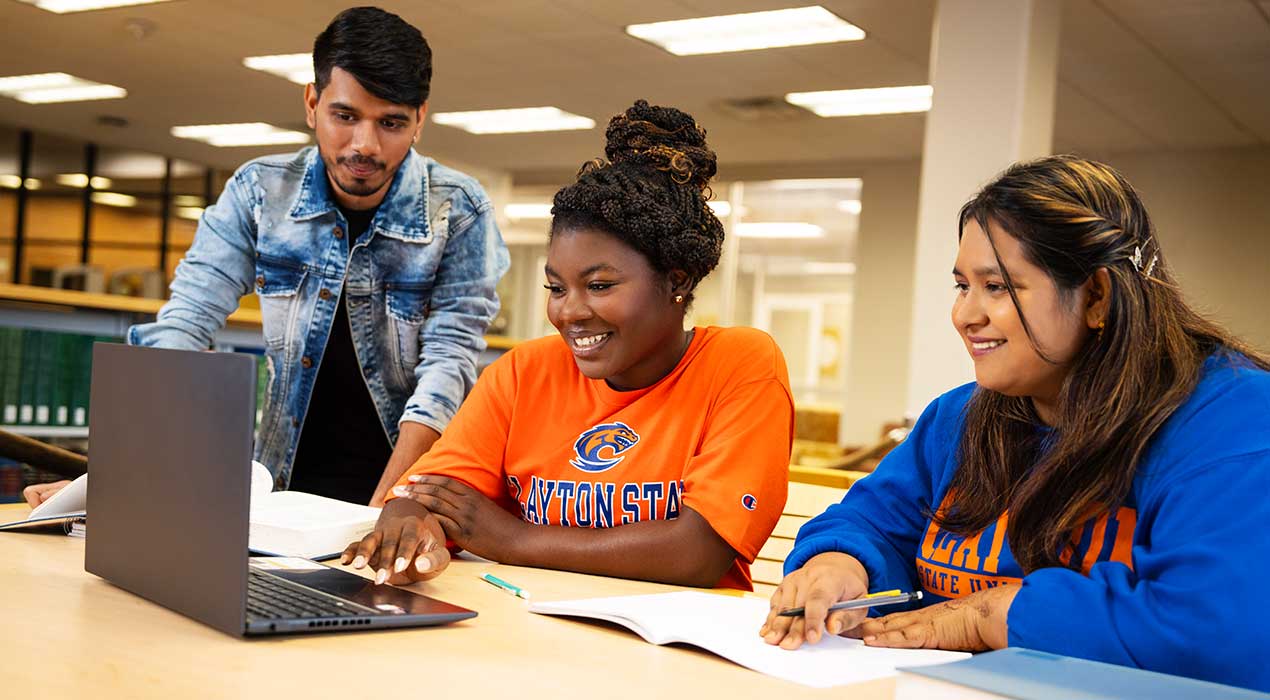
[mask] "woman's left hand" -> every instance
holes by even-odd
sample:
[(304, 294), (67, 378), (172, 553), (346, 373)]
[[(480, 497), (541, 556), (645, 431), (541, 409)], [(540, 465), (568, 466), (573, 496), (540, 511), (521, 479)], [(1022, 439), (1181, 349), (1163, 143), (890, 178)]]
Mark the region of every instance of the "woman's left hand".
[(510, 563), (514, 558), (515, 548), (526, 534), (528, 524), (498, 505), (483, 494), (464, 483), (453, 478), (436, 475), (411, 475), (410, 485), (393, 487), (394, 495), (416, 501), (428, 509), (439, 521), (447, 537), (457, 545), (479, 556), (496, 561)]
[(948, 601), (915, 611), (898, 613), (868, 620), (843, 635), (863, 640), (869, 646), (904, 648), (920, 648), (965, 651), (980, 651), (1003, 648), (1008, 645), (1007, 617), (1010, 606), (1019, 589), (1018, 585), (1002, 585), (980, 591), (962, 598)]

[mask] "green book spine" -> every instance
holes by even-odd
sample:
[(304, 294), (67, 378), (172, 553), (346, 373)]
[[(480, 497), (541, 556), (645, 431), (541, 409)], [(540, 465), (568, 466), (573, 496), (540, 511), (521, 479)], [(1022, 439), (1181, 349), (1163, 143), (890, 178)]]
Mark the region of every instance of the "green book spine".
[(57, 361), (58, 334), (51, 331), (39, 331), (39, 358), (34, 401), (35, 424), (40, 425), (47, 425), (52, 422), (54, 409), (54, 389), (59, 373)]
[(36, 379), (39, 372), (38, 360), (39, 348), (39, 331), (26, 329), (22, 331), (22, 360), (19, 387), (19, 398), (18, 425), (28, 425), (34, 423), (34, 418)]
[(71, 388), (71, 425), (78, 426), (87, 426), (88, 401), (91, 379), (91, 360), (94, 337), (85, 335), (74, 336), (72, 369), (73, 375), (73, 382)]
[(0, 373), (3, 387), (0, 391), (0, 425), (15, 425), (18, 421), (18, 417), (22, 353), (22, 330), (15, 328), (2, 328), (0, 332)]
[(56, 338), (57, 358), (57, 374), (53, 375), (53, 390), (52, 413), (50, 420), (56, 426), (71, 426), (71, 384), (75, 381), (72, 351), (72, 343), (75, 339), (75, 335), (70, 333), (58, 333)]

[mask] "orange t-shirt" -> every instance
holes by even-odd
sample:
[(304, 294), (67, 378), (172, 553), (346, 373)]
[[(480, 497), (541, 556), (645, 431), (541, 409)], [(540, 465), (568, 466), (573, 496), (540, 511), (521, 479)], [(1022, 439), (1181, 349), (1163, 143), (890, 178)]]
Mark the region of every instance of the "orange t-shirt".
[(740, 555), (717, 585), (750, 590), (749, 564), (772, 531), (784, 507), (793, 434), (793, 405), (785, 361), (769, 335), (751, 328), (697, 328), (687, 351), (671, 373), (648, 388), (616, 392), (603, 381), (584, 377), (562, 338), (554, 336), (521, 343), (486, 369), (440, 439), (405, 475), (440, 474), (461, 480), (532, 524), (600, 528), (650, 520), (673, 519), (687, 506), (699, 514)]

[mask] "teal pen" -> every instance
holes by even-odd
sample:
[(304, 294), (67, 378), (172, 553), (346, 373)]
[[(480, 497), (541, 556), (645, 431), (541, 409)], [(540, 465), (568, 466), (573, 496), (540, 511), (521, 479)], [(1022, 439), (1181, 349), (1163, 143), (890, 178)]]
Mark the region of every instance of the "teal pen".
[(513, 595), (523, 599), (528, 600), (530, 596), (529, 592), (522, 588), (488, 573), (480, 575), (481, 579)]

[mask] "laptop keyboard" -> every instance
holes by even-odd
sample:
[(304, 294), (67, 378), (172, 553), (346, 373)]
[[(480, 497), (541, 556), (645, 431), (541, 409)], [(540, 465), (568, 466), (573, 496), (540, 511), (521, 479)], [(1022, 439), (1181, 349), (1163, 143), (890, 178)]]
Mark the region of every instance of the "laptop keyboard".
[(322, 618), (364, 616), (368, 614), (379, 614), (375, 610), (347, 601), (343, 601), (289, 581), (251, 569), (249, 573), (247, 591), (248, 595), (247, 610), (249, 620), (299, 618)]

